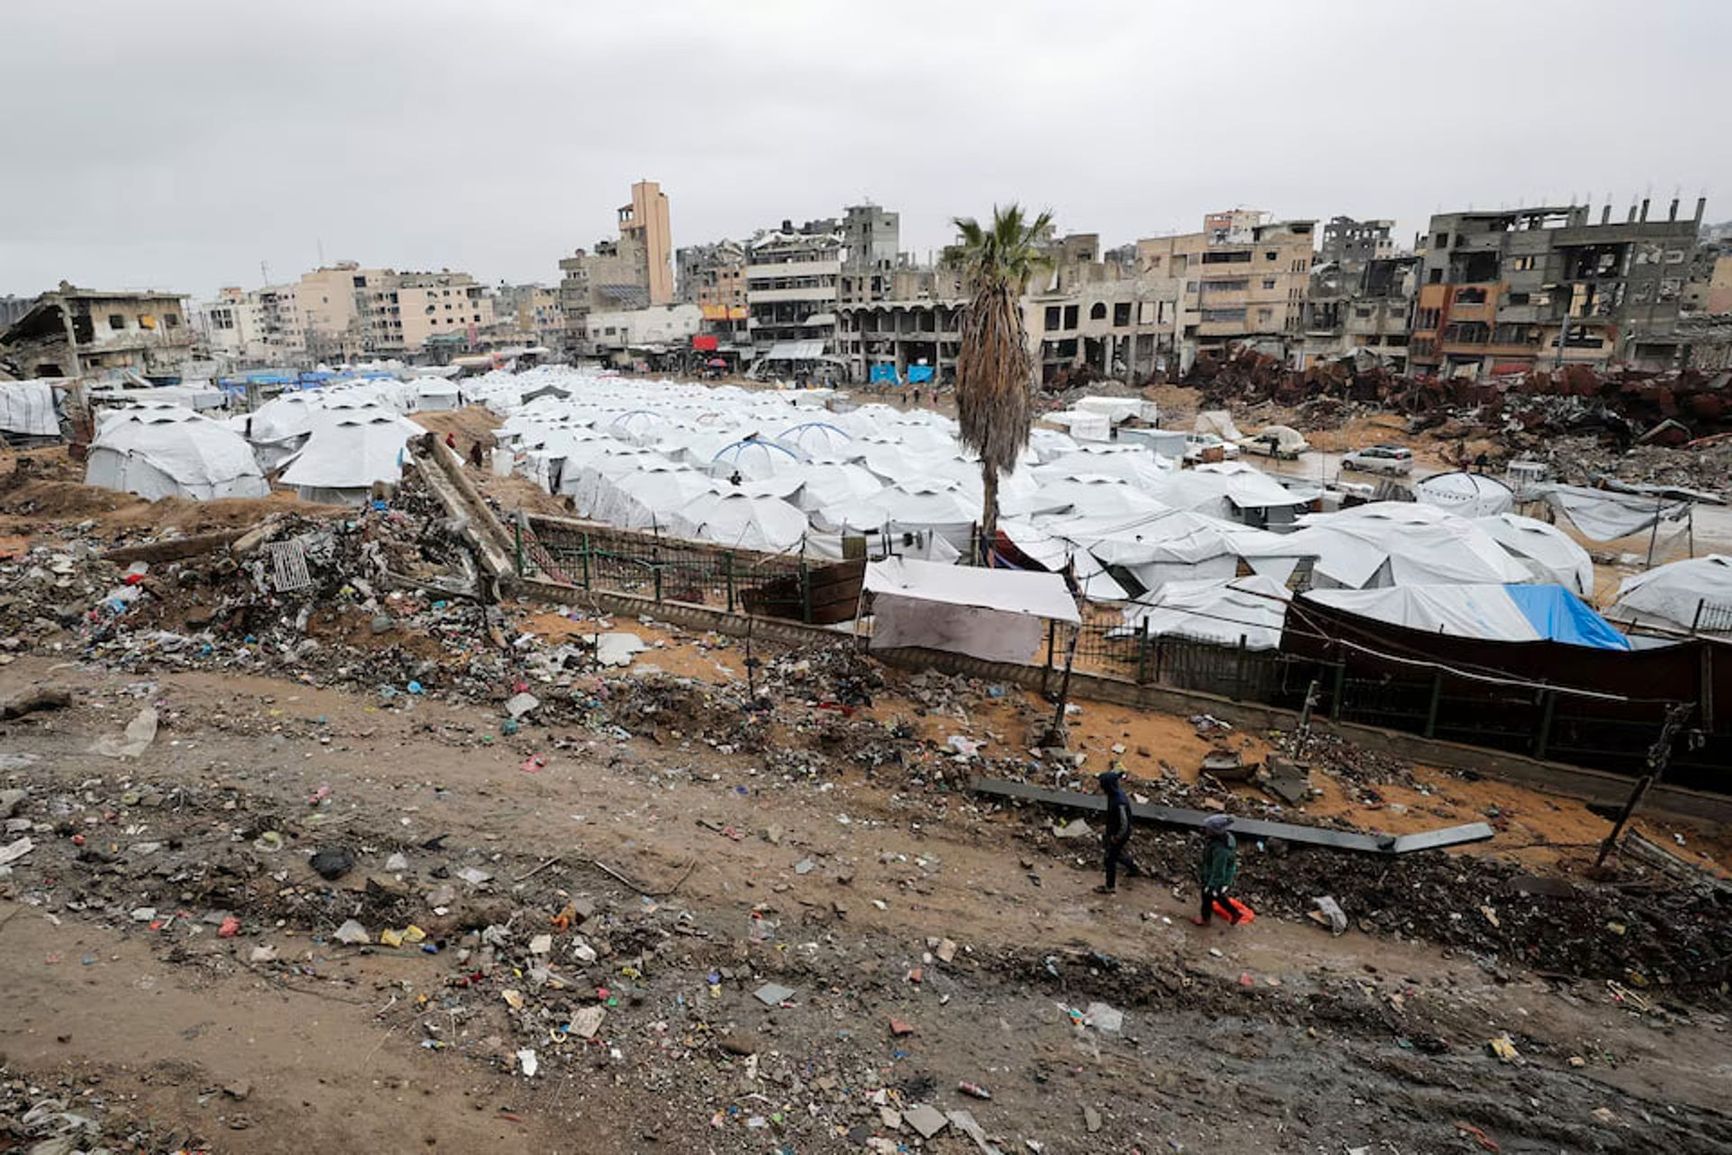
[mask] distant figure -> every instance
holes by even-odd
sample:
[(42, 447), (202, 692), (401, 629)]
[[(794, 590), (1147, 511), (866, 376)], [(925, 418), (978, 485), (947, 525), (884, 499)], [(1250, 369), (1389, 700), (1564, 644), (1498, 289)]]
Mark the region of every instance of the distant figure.
[(918, 387), (913, 388), (913, 401), (916, 406), (920, 405), (922, 397), (922, 390)]
[(478, 440), (472, 443), (469, 456), (470, 462), (476, 469), (484, 468), (485, 460), (481, 442)]
[(1124, 771), (1116, 763), (1114, 768), (1099, 775), (1097, 780), (1107, 799), (1107, 820), (1103, 834), (1105, 883), (1097, 889), (1097, 893), (1116, 894), (1117, 871), (1122, 867), (1128, 877), (1140, 877), (1144, 872), (1129, 855), (1127, 850), (1132, 828), (1130, 801), (1123, 788)]
[(458, 448), (454, 432), (447, 432), (445, 439), (446, 446), (454, 451)]
[(742, 476), (737, 467), (729, 478), (730, 484), (738, 488), (742, 483)]
[(1240, 919), (1228, 901), (1228, 891), (1237, 876), (1236, 840), (1230, 831), (1234, 819), (1224, 814), (1216, 814), (1206, 819), (1203, 825), (1205, 840), (1199, 860), (1199, 880), (1201, 891), (1200, 916), (1191, 919), (1198, 926), (1208, 925), (1211, 920), (1214, 906), (1218, 901), (1226, 913), (1229, 923), (1236, 924)]
[(1488, 465), (1488, 454), (1482, 450), (1477, 456), (1474, 463), (1476, 471), (1481, 474), (1485, 473)]

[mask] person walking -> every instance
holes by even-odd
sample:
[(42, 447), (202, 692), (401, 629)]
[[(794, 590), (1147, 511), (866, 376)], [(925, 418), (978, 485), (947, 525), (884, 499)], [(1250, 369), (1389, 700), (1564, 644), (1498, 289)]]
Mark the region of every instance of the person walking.
[(1203, 825), (1205, 839), (1199, 861), (1199, 880), (1201, 891), (1201, 915), (1191, 918), (1194, 925), (1205, 926), (1210, 923), (1215, 903), (1220, 903), (1230, 924), (1236, 924), (1240, 918), (1228, 901), (1228, 891), (1237, 876), (1237, 843), (1231, 832), (1232, 818), (1224, 814), (1216, 814), (1206, 819)]
[(1116, 894), (1117, 872), (1122, 868), (1128, 877), (1140, 877), (1144, 872), (1130, 856), (1127, 849), (1132, 829), (1131, 803), (1123, 788), (1125, 773), (1116, 763), (1114, 768), (1099, 775), (1097, 780), (1107, 799), (1107, 820), (1103, 835), (1105, 882), (1096, 893)]

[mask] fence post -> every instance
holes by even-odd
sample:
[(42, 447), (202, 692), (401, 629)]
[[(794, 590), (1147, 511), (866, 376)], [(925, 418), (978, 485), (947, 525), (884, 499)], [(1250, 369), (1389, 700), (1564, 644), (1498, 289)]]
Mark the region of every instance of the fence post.
[(736, 608), (733, 563), (733, 554), (724, 552), (723, 558), (724, 572), (726, 586), (727, 612), (734, 613)]
[(1342, 714), (1346, 669), (1345, 660), (1336, 664), (1331, 700), (1330, 716), (1332, 721), (1339, 722)]
[(811, 624), (812, 618), (812, 611), (810, 569), (808, 562), (803, 556), (800, 563), (800, 580), (802, 615), (802, 621), (806, 624)]
[(1155, 645), (1154, 682), (1158, 684), (1163, 680), (1163, 664), (1166, 639), (1165, 635), (1161, 635), (1156, 638)]
[(1056, 620), (1049, 618), (1045, 661), (1042, 672), (1041, 692), (1043, 696), (1048, 693), (1050, 676), (1054, 663), (1054, 651), (1056, 640)]
[(1556, 692), (1548, 688), (1541, 691), (1542, 705), (1542, 715), (1536, 739), (1534, 756), (1542, 761), (1546, 758), (1555, 712)]
[(663, 592), (663, 570), (659, 560), (652, 563), (654, 601), (659, 604), (662, 600)]
[(1234, 686), (1232, 698), (1235, 702), (1243, 699), (1245, 668), (1247, 656), (1247, 638), (1246, 634), (1241, 634), (1237, 645), (1235, 661)]
[(1149, 647), (1148, 618), (1144, 617), (1139, 622), (1138, 645), (1138, 654), (1136, 680), (1139, 685), (1146, 683), (1148, 649)]
[(1443, 686), (1443, 673), (1439, 670), (1434, 675), (1424, 736), (1429, 739), (1434, 737), (1440, 708)]
[(582, 536), (581, 551), (583, 585), (586, 590), (591, 589), (591, 568), (589, 535), (585, 532)]
[(523, 515), (520, 510), (518, 516), (513, 522), (514, 538), (514, 558), (515, 572), (520, 578), (525, 576), (523, 541)]

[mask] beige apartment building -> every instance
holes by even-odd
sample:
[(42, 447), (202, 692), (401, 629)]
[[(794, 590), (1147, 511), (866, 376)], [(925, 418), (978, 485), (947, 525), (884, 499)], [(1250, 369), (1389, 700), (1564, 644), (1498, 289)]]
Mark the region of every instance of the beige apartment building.
[(1185, 367), (1198, 350), (1220, 351), (1232, 344), (1265, 340), (1278, 353), (1300, 334), (1314, 248), (1315, 220), (1276, 221), (1266, 212), (1239, 209), (1206, 215), (1203, 232), (1139, 240), (1135, 246), (1141, 275), (1169, 278), (1181, 282), (1177, 331)]
[(362, 295), (376, 290), (396, 276), (391, 270), (382, 268), (363, 268), (353, 261), (340, 261), (303, 274), (295, 288), (296, 301), (305, 336), (304, 347), (315, 359), (351, 359), (361, 355), (365, 347), (362, 320)]
[(622, 241), (635, 239), (641, 248), (647, 282), (649, 305), (665, 305), (675, 301), (675, 289), (671, 259), (673, 252), (668, 198), (661, 190), (658, 182), (642, 180), (631, 187), (631, 202), (619, 209), (619, 230)]
[(440, 272), (405, 272), (363, 294), (365, 331), (368, 351), (387, 354), (415, 354), (425, 351), (430, 344), (445, 344), (466, 349), (476, 345), (480, 331), (494, 323), (493, 301), (469, 273)]

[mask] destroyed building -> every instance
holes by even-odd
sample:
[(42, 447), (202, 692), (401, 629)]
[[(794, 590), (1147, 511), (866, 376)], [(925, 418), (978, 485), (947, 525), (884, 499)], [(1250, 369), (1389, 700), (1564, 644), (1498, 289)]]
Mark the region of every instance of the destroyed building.
[(1391, 236), (1394, 221), (1386, 219), (1361, 221), (1345, 216), (1336, 216), (1324, 224), (1320, 237), (1318, 259), (1320, 263), (1334, 263), (1353, 268), (1361, 267), (1372, 260), (1389, 258), (1395, 256), (1395, 246)]
[(746, 270), (748, 321), (755, 359), (779, 363), (784, 368), (817, 362), (833, 354), (838, 290), (842, 265), (843, 235), (835, 219), (808, 222), (796, 229), (791, 221), (784, 221), (779, 229), (758, 233), (748, 246)]
[(1586, 205), (1547, 206), (1492, 212), (1461, 212), (1434, 215), (1421, 246), (1422, 279), (1415, 306), (1410, 352), (1414, 371), (1469, 377), (1522, 373), (1538, 368), (1584, 365), (1599, 368), (1615, 362), (1652, 370), (1678, 367), (1679, 346), (1675, 332), (1690, 261), (1706, 199), (1702, 199), (1691, 217), (1679, 218), (1679, 202), (1674, 198), (1664, 220), (1650, 218), (1649, 200), (1629, 210), (1626, 220), (1614, 223), (1608, 204), (1595, 224)]
[(145, 375), (175, 375), (192, 352), (193, 332), (187, 321), (184, 295), (153, 291), (108, 291), (78, 288), (63, 280), (57, 289), (37, 297), (31, 308), (0, 334), (0, 365), (19, 378), (70, 377), (129, 370)]
[(1304, 308), (1300, 354), (1300, 367), (1364, 350), (1398, 373), (1407, 369), (1411, 306), (1418, 281), (1416, 257), (1381, 257), (1358, 264), (1324, 261), (1313, 268)]

